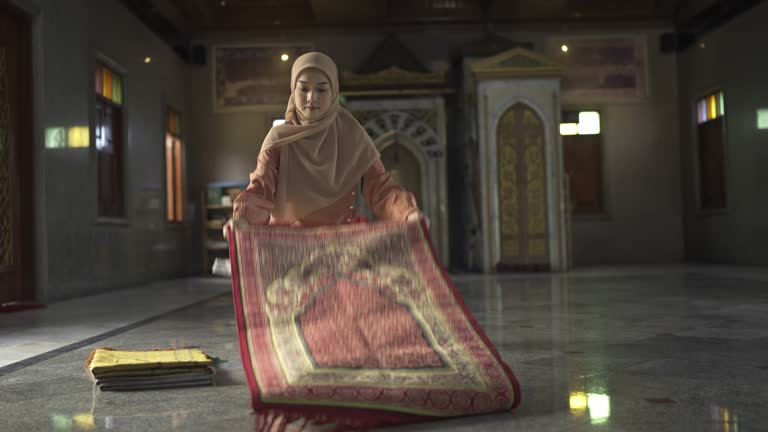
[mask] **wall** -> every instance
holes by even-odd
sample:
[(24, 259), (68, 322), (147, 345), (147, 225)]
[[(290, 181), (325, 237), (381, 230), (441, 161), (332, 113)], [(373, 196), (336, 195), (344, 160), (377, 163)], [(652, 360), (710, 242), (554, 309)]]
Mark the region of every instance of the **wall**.
[[(680, 201), (679, 150), (676, 103), (677, 99), (676, 56), (660, 54), (657, 40), (662, 30), (637, 31), (647, 36), (650, 90), (648, 98), (638, 102), (605, 104), (584, 102), (580, 107), (598, 109), (603, 113), (605, 141), (605, 181), (608, 200), (608, 216), (597, 219), (579, 219), (574, 222), (574, 252), (576, 265), (651, 263), (679, 262), (682, 258), (682, 222)], [(193, 124), (200, 148), (194, 149), (191, 169), (200, 186), (209, 181), (243, 181), (254, 167), (259, 148), (268, 128), (267, 115), (258, 111), (213, 114), (211, 96), (211, 64), (191, 71), (189, 101), (193, 111)], [(386, 35), (367, 32), (350, 32), (344, 34), (300, 35), (292, 39), (267, 39), (245, 33), (207, 38), (199, 41), (208, 47), (220, 43), (283, 43), (292, 41), (309, 41), (336, 60), (340, 70), (355, 70)], [(436, 31), (407, 31), (398, 34), (398, 38), (428, 66), (437, 67), (453, 64), (461, 46), (481, 38), (480, 31)], [(466, 261), (462, 254), (466, 247), (454, 241), (463, 241), (464, 215), (461, 202), (450, 202), (452, 268), (460, 270)], [(461, 170), (462, 140), (449, 130), (448, 145), (449, 180), (458, 183), (448, 184), (449, 190), (461, 190), (461, 176), (449, 174)], [(532, 42), (536, 51), (542, 52), (550, 33), (505, 33), (509, 39)], [(456, 111), (448, 106), (448, 116), (455, 115)]]
[[(186, 108), (184, 86), (185, 66), (171, 50), (116, 0), (100, 1), (15, 0), (16, 4), (34, 14), (35, 102), (35, 130), (37, 194), (36, 225), (38, 299), (49, 301), (95, 293), (139, 283), (189, 273), (190, 258), (181, 253), (191, 239), (191, 225), (170, 228), (165, 222), (163, 190), (164, 174), (164, 110), (167, 103), (184, 112)], [(93, 124), (94, 82), (93, 73), (97, 53), (101, 53), (124, 68), (125, 192), (127, 219), (121, 223), (103, 223), (97, 220), (96, 153), (90, 148), (44, 149), (44, 129), (51, 127), (89, 126)], [(143, 62), (147, 55), (153, 59), (149, 65)], [(151, 195), (157, 198), (153, 201), (146, 198)], [(91, 129), (91, 147), (94, 141)]]
[[(318, 50), (330, 55), (338, 65), (339, 70), (355, 71), (386, 35), (362, 32), (339, 35), (299, 35), (292, 39), (259, 38), (248, 34), (234, 34), (198, 41), (207, 47), (208, 65), (193, 68), (190, 72), (188, 101), (193, 110), (191, 123), (198, 147), (190, 150), (190, 179), (197, 181), (189, 187), (200, 189), (209, 181), (229, 181), (246, 182), (250, 171), (254, 169), (259, 149), (268, 130), (271, 116), (282, 115), (282, 110), (271, 112), (247, 111), (243, 112), (213, 113), (211, 50), (212, 45), (230, 43), (236, 44), (251, 43), (261, 44), (295, 42), (304, 43), (309, 41)], [(429, 66), (436, 62), (443, 62), (439, 67), (447, 67), (453, 50), (463, 41), (479, 38), (480, 34), (476, 32), (459, 33), (429, 32), (414, 32), (397, 36)], [(448, 121), (447, 162), (449, 169), (455, 164), (458, 152), (454, 151), (460, 143), (450, 135), (456, 121), (452, 121), (454, 114), (450, 109), (445, 113)], [(460, 219), (450, 209), (449, 214), (449, 237), (459, 238), (464, 230)], [(460, 177), (451, 175), (449, 170), (448, 190), (461, 189)], [(452, 255), (460, 254), (461, 250), (451, 251)], [(286, 87), (286, 103), (290, 91)]]
[[(765, 189), (768, 183), (768, 130), (758, 130), (756, 126), (756, 109), (768, 107), (768, 61), (764, 55), (763, 41), (768, 40), (768, 3), (763, 2), (719, 29), (703, 37), (704, 45), (695, 44), (679, 55), (679, 63), (681, 138), (682, 176), (684, 205), (686, 258), (690, 261), (729, 264), (768, 265), (768, 202)], [(725, 99), (725, 160), (727, 208), (725, 212), (709, 214), (698, 211), (696, 205), (696, 179), (694, 171), (696, 138), (692, 105), (696, 99), (715, 89), (723, 89)]]
[[(196, 224), (199, 191), (207, 181), (244, 181), (254, 164), (271, 113), (249, 112), (215, 114), (211, 111), (211, 66), (187, 66), (117, 0), (94, 1), (12, 0), (34, 14), (36, 191), (36, 228), (38, 297), (46, 301), (96, 293), (145, 281), (198, 272), (200, 246)], [(765, 265), (768, 261), (768, 201), (760, 194), (767, 183), (768, 131), (756, 129), (755, 109), (768, 107), (768, 62), (757, 51), (756, 42), (768, 36), (764, 23), (768, 18), (768, 4), (764, 3), (704, 38), (705, 48), (695, 46), (677, 56), (658, 52), (658, 35), (667, 29), (639, 31), (647, 36), (650, 89), (648, 99), (627, 103), (579, 102), (575, 108), (595, 108), (602, 112), (605, 149), (605, 182), (608, 211), (606, 217), (574, 220), (574, 255), (576, 266), (676, 262), (684, 258), (704, 262)], [(94, 153), (87, 149), (44, 150), (44, 128), (93, 125), (93, 68), (97, 51), (125, 68), (126, 156), (126, 186), (127, 224), (100, 223), (96, 217), (96, 173)], [(706, 215), (696, 211), (694, 198), (692, 101), (713, 88), (723, 88), (726, 95), (726, 130), (728, 209), (724, 214)], [(167, 103), (182, 111), (187, 149), (187, 223), (180, 228), (165, 225), (163, 205), (163, 109)], [(430, 67), (451, 65), (461, 45), (482, 37), (478, 31), (434, 31), (406, 31), (397, 36)], [(296, 35), (296, 41), (309, 41), (336, 60), (340, 69), (355, 70), (386, 35), (371, 32)], [(237, 34), (201, 40), (207, 46), (220, 42), (271, 43), (288, 41)], [(463, 219), (460, 202), (450, 203), (451, 239), (462, 239)], [(462, 141), (448, 130), (449, 167), (461, 167)], [(505, 33), (511, 39), (531, 42), (540, 53), (550, 33)], [(452, 244), (454, 269), (461, 269), (463, 244)], [(461, 185), (461, 177), (449, 175), (451, 191)], [(154, 58), (151, 64), (142, 63), (145, 56)], [(458, 111), (448, 109), (449, 119)]]
[(604, 195), (606, 202), (606, 215), (602, 217), (575, 217), (573, 223), (573, 253), (575, 266), (622, 264), (647, 264), (680, 262), (683, 256), (679, 169), (680, 160), (677, 101), (676, 59), (674, 54), (662, 54), (659, 49), (659, 31), (648, 31), (646, 35), (648, 67), (649, 93), (647, 98), (636, 102), (614, 103), (579, 103), (570, 107), (597, 110), (601, 111), (603, 134), (603, 155)]

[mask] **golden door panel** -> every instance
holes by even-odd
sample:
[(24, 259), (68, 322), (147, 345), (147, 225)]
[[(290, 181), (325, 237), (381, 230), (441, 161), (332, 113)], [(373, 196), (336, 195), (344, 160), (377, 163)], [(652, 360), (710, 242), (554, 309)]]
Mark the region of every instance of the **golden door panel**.
[(499, 266), (540, 265), (548, 264), (548, 240), (547, 215), (545, 137), (544, 125), (540, 117), (529, 107), (521, 102), (509, 108), (501, 117), (497, 132), (497, 148), (500, 225), (500, 246), (501, 254)]
[(511, 259), (519, 258), (521, 254), (519, 237), (520, 233), (518, 191), (518, 150), (519, 144), (518, 137), (515, 132), (516, 114), (515, 110), (508, 110), (501, 119), (498, 129), (498, 155), (499, 189), (500, 245), (502, 256)]
[(414, 154), (405, 147), (395, 142), (381, 151), (381, 159), (382, 163), (395, 181), (409, 191), (413, 193), (420, 208), (427, 209), (422, 199), (422, 175), (419, 162)]

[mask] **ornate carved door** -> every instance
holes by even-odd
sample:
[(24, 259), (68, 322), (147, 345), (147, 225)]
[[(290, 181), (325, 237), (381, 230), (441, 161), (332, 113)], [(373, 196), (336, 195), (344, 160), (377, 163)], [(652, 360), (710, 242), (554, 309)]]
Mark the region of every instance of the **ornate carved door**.
[(536, 271), (549, 270), (546, 176), (545, 132), (543, 121), (537, 113), (524, 103), (518, 103), (507, 109), (500, 119), (497, 132), (498, 187), (500, 260), (495, 267), (500, 271), (509, 270)]
[(0, 6), (0, 303), (28, 298), (32, 295), (31, 267), (33, 255), (31, 249), (33, 228), (32, 205), (24, 199), (31, 196), (32, 180), (31, 99), (30, 95), (31, 75), (30, 61), (31, 48), (27, 18), (13, 10)]

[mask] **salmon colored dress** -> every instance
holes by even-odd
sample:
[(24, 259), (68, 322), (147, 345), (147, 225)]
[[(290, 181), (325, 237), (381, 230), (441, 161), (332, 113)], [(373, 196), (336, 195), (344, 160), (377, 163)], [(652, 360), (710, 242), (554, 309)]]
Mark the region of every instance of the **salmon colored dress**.
[[(333, 225), (354, 222), (357, 218), (356, 200), (358, 188), (347, 191), (337, 201), (326, 207), (317, 210), (299, 220), (277, 220), (271, 213), (274, 203), (277, 186), (280, 152), (280, 147), (260, 152), (256, 170), (250, 174), (250, 184), (243, 193), (250, 195), (242, 198), (252, 207), (257, 207), (264, 210), (263, 224), (287, 224), (297, 226)], [(379, 220), (404, 221), (411, 213), (419, 210), (414, 195), (405, 190), (392, 179), (379, 159), (363, 174), (361, 191), (366, 203)]]

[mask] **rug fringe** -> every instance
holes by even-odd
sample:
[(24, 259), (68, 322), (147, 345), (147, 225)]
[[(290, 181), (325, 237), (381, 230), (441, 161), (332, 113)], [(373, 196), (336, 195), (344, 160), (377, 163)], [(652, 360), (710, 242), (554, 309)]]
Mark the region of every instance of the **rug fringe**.
[(391, 413), (376, 413), (372, 412), (346, 413), (334, 412), (326, 407), (317, 407), (313, 409), (309, 407), (295, 408), (267, 408), (256, 410), (255, 428), (256, 432), (301, 432), (306, 431), (321, 432), (341, 432), (364, 431), (377, 427), (394, 426), (415, 422), (413, 418), (399, 418)]

